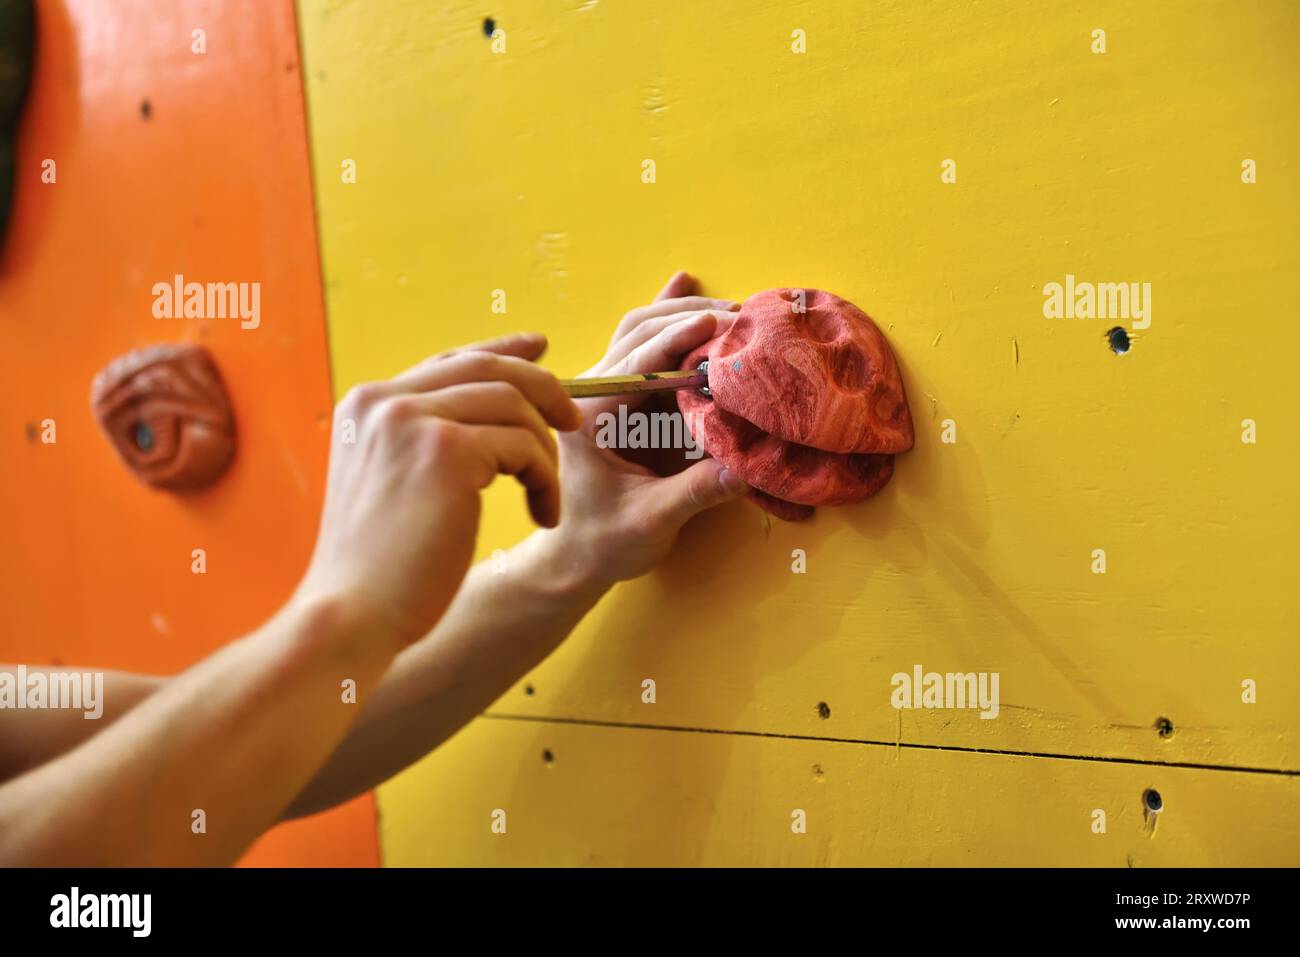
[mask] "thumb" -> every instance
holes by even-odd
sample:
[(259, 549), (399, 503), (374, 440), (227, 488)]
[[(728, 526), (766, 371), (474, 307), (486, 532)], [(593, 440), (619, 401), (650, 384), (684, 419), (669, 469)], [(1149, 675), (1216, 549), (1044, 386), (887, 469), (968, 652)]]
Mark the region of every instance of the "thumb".
[(679, 527), (694, 515), (730, 500), (748, 491), (749, 487), (738, 475), (727, 469), (717, 460), (709, 458), (694, 464), (682, 472), (665, 478), (658, 484), (661, 497), (661, 510)]

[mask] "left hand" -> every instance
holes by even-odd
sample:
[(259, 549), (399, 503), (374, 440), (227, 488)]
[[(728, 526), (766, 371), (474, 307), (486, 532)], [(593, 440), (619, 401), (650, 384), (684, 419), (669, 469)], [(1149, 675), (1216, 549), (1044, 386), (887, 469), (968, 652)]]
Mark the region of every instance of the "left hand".
[[(744, 482), (709, 457), (665, 478), (596, 443), (597, 418), (603, 411), (617, 415), (619, 405), (637, 405), (638, 397), (614, 396), (577, 401), (583, 413), (583, 429), (559, 436), (561, 481), (565, 508), (559, 527), (537, 534), (548, 539), (566, 568), (589, 580), (605, 585), (643, 575), (666, 557), (682, 525), (695, 515), (749, 491)], [(697, 280), (685, 273), (677, 273), (650, 304), (630, 311), (617, 326), (606, 355), (583, 376), (623, 375), (676, 369), (685, 354), (724, 331), (732, 322), (739, 303), (696, 296)]]

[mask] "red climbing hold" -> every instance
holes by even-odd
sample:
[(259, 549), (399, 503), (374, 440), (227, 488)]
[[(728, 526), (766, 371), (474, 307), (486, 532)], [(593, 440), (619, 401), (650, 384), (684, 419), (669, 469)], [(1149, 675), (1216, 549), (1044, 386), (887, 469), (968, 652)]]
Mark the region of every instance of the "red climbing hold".
[(691, 369), (707, 358), (711, 398), (689, 389), (677, 392), (678, 404), (697, 443), (752, 486), (755, 503), (785, 520), (810, 518), (814, 506), (848, 504), (871, 496), (886, 484), (893, 473), (893, 455), (913, 447), (912, 423), (896, 360), (883, 335), (866, 314), (847, 301), (821, 290), (773, 289), (748, 298), (728, 331), (689, 354), (681, 367)]

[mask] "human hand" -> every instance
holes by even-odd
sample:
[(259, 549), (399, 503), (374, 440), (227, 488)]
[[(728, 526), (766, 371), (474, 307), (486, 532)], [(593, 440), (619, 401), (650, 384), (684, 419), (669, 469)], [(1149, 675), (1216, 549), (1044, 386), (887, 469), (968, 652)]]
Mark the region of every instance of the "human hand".
[[(551, 566), (565, 569), (582, 581), (606, 585), (646, 573), (667, 555), (681, 527), (694, 515), (748, 491), (743, 481), (710, 458), (698, 461), (676, 474), (664, 477), (610, 448), (603, 448), (596, 442), (598, 416), (605, 411), (617, 415), (619, 405), (638, 406), (646, 400), (629, 395), (580, 400), (584, 420), (582, 430), (561, 436), (559, 445), (566, 512), (557, 529), (537, 534), (554, 557)], [(650, 305), (631, 310), (618, 325), (605, 356), (583, 376), (623, 375), (676, 369), (684, 355), (726, 329), (732, 322), (739, 303), (696, 296), (696, 279), (679, 271)]]
[(499, 474), (513, 474), (526, 489), (529, 509), (537, 524), (553, 528), (561, 519), (556, 443), (547, 426), (572, 431), (581, 425), (581, 413), (552, 374), (532, 364), (546, 348), (542, 335), (522, 334), (473, 345), (431, 357), (393, 379), (352, 388), (336, 408), (326, 496), (316, 548), (298, 595), (308, 600), (323, 598), (339, 601), (368, 625), (393, 636), (396, 650), (428, 632), (450, 604), (473, 557), (480, 512), (479, 492)]

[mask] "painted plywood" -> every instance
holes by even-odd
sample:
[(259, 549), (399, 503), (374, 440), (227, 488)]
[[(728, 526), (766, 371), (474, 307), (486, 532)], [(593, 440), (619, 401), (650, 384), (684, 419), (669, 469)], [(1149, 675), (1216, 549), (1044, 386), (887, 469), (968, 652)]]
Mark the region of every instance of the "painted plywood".
[[(431, 759), (400, 776), (384, 793), (381, 831), (387, 865), (654, 866), (1171, 866), (1294, 865), (1300, 841), (1300, 786), (1294, 777), (1074, 760), (913, 749), (721, 734), (601, 727), (483, 718), (471, 724)], [(1144, 810), (1144, 793), (1156, 789), (1164, 806), (1155, 818)], [(426, 795), (423, 802), (389, 798), (392, 793)]]
[[(291, 2), (225, 3), (159, 0), (39, 2), (37, 71), (19, 140), (17, 197), (0, 273), (0, 524), (0, 659), (168, 673), (182, 668), (259, 624), (289, 595), (310, 554), (322, 494), (331, 402), (294, 11)], [(207, 493), (181, 498), (147, 489), (126, 472), (95, 425), (89, 406), (90, 380), (110, 359), (145, 344), (199, 342), (209, 349), (227, 385), (237, 421), (239, 448), (231, 470)], [(327, 815), (275, 831), (248, 855), (250, 864), (366, 864), (378, 861), (372, 800), (369, 795)], [(261, 283), (261, 324), (244, 330), (236, 320), (154, 319), (152, 286), (179, 273), (194, 281)], [(191, 553), (205, 549), (207, 574), (193, 575)], [(195, 29), (206, 30), (206, 53), (193, 52)], [(54, 444), (43, 443), (45, 420), (55, 422)], [(45, 160), (54, 160), (54, 182), (42, 182)]]
[[(1300, 11), (1291, 3), (1147, 5), (871, 3), (470, 3), (420, 4), (299, 0), (335, 390), (394, 371), (439, 348), (504, 331), (537, 328), (552, 337), (551, 369), (575, 375), (597, 355), (615, 321), (681, 266), (701, 275), (710, 293), (737, 298), (776, 285), (825, 287), (858, 303), (885, 329), (898, 355), (917, 422), (917, 446), (878, 498), (789, 526), (738, 503), (693, 523), (667, 569), (615, 591), (561, 649), (495, 707), (497, 713), (1269, 770), (1299, 771), (1295, 480), (1300, 399), (1290, 370), (1300, 333), (1287, 316), (1300, 253), (1295, 60)], [(917, 665), (940, 672), (998, 672), (1001, 713), (893, 709), (890, 678)], [(1077, 280), (1151, 284), (1149, 321), (1045, 318), (1045, 286)], [(510, 545), (527, 531), (512, 489), (494, 489), (479, 553)], [(430, 805), (415, 777), (382, 791), (387, 811)], [(1132, 350), (1117, 357), (1105, 335), (1117, 323), (1131, 330)], [(485, 15), (505, 34), (502, 53), (484, 33)], [(507, 314), (491, 312), (495, 289), (508, 293)], [(791, 572), (793, 550), (807, 552), (807, 573)], [(642, 703), (644, 679), (657, 681), (657, 703)], [(1106, 551), (1106, 574), (1093, 573), (1094, 550)], [(1242, 702), (1245, 680), (1257, 683), (1257, 703)], [(1258, 442), (1242, 442), (1245, 419), (1256, 423)], [(993, 855), (991, 830), (976, 846)]]

